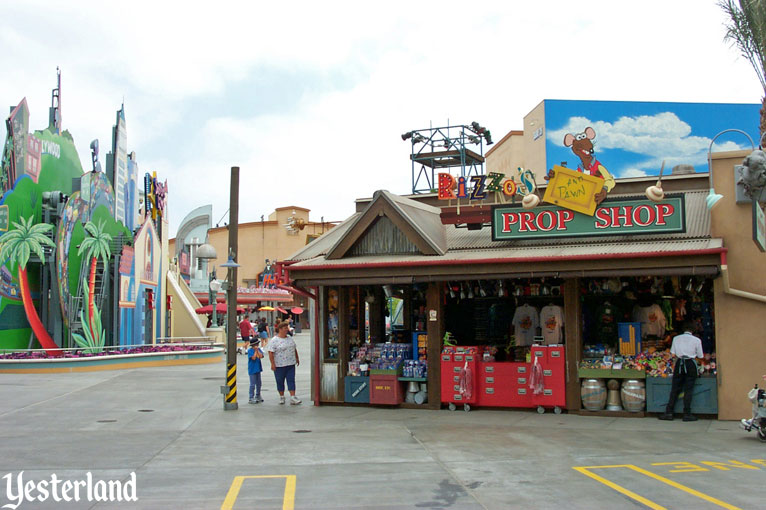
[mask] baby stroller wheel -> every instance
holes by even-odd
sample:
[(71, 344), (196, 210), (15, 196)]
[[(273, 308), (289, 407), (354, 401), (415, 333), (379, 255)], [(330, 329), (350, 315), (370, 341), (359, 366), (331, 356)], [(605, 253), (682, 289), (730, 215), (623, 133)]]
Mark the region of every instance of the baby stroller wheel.
[(455, 411), (456, 409), (456, 405), (453, 403), (449, 403), (448, 407), (450, 411)]
[(762, 429), (764, 428), (760, 428), (758, 429), (757, 430), (757, 435), (760, 441), (762, 442), (766, 442), (766, 430)]

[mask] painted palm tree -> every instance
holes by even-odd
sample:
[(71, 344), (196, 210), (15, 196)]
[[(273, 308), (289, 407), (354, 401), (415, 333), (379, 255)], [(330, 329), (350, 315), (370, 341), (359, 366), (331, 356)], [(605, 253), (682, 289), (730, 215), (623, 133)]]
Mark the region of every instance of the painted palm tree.
[(27, 219), (21, 218), (19, 222), (12, 222), (14, 228), (0, 237), (0, 260), (7, 260), (7, 264), (12, 269), (17, 266), (21, 293), (25, 313), (35, 335), (43, 348), (51, 355), (60, 355), (61, 352), (43, 325), (35, 308), (31, 297), (26, 268), (27, 263), (31, 253), (37, 254), (41, 261), (44, 261), (43, 244), (55, 248), (54, 243), (44, 234), (53, 229), (53, 225), (42, 223), (33, 225), (33, 217), (31, 216)]
[(91, 334), (95, 335), (96, 327), (100, 328), (101, 324), (95, 325), (94, 322), (95, 313), (94, 308), (94, 301), (95, 281), (98, 258), (102, 259), (105, 271), (111, 254), (109, 244), (112, 238), (112, 236), (103, 230), (106, 223), (102, 221), (96, 224), (88, 220), (84, 227), (89, 236), (84, 239), (81, 243), (78, 251), (78, 255), (84, 255), (90, 259), (90, 269), (89, 273), (87, 298), (88, 302), (88, 324)]
[(751, 64), (757, 75), (764, 92), (760, 114), (760, 132), (762, 137), (766, 132), (766, 0), (720, 0), (719, 5), (727, 15), (729, 19), (726, 28), (725, 40), (730, 41)]

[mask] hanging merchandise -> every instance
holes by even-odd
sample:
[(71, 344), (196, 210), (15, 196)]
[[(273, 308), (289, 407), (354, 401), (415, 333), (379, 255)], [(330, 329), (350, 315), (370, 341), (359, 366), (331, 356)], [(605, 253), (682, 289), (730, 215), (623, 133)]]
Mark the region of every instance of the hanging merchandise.
[(530, 382), (529, 388), (531, 389), (534, 395), (541, 395), (544, 391), (544, 377), (543, 370), (539, 362), (539, 358), (535, 355), (533, 364), (531, 369)]
[(661, 306), (664, 316), (666, 320), (666, 324), (665, 331), (673, 331), (673, 310), (672, 305), (670, 299), (663, 299)]
[(618, 326), (617, 327), (618, 317), (618, 310), (612, 303), (606, 301), (596, 310), (596, 339), (600, 344), (615, 346), (617, 342)]
[(540, 314), (540, 321), (543, 337), (546, 345), (557, 344), (562, 343), (563, 309), (559, 305), (549, 304), (541, 309)]
[(642, 323), (642, 337), (650, 336), (661, 337), (664, 335), (666, 324), (665, 316), (661, 307), (655, 303), (647, 306), (643, 306), (635, 305), (633, 312), (633, 321)]
[(532, 345), (536, 331), (540, 324), (540, 318), (537, 309), (528, 304), (523, 304), (517, 308), (514, 314), (512, 322), (514, 329), (517, 346), (528, 346)]
[(459, 374), (459, 385), (460, 393), (463, 397), (463, 401), (471, 401), (473, 394), (473, 377), (472, 370), (469, 366), (468, 362), (465, 363)]

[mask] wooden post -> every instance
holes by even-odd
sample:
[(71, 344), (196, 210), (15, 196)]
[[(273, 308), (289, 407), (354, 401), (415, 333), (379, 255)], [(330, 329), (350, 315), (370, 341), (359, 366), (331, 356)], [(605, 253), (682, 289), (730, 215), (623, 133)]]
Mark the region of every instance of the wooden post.
[(582, 351), (582, 331), (581, 324), (582, 308), (579, 296), (579, 290), (580, 282), (579, 278), (566, 279), (563, 286), (565, 315), (566, 375), (566, 394), (567, 410), (576, 411), (581, 408), (580, 389), (580, 382), (578, 376), (578, 364)]
[[(428, 338), (427, 343), (428, 377), (428, 409), (437, 409), (441, 408), (441, 385), (440, 358), (442, 346), (442, 339), (445, 331), (444, 312), (444, 284), (440, 282), (430, 282), (426, 292), (426, 329)], [(435, 311), (437, 320), (432, 320), (432, 315)]]
[(338, 401), (344, 401), (345, 397), (345, 383), (344, 379), (348, 371), (348, 363), (350, 356), (350, 345), (349, 332), (350, 326), (349, 291), (349, 287), (343, 286), (338, 287), (338, 327), (339, 331), (338, 348), (338, 361), (339, 365), (338, 388)]

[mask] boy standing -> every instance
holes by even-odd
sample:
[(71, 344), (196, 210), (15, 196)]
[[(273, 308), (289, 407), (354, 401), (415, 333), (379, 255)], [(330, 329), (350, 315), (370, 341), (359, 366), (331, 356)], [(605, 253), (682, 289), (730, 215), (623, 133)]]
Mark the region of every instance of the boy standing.
[(260, 341), (257, 337), (250, 340), (250, 346), (247, 352), (248, 360), (248, 372), (250, 380), (249, 393), (249, 404), (256, 404), (262, 402), (261, 393), (261, 387), (262, 383), (261, 379), (262, 365), (261, 360), (264, 356), (263, 350), (258, 346)]

